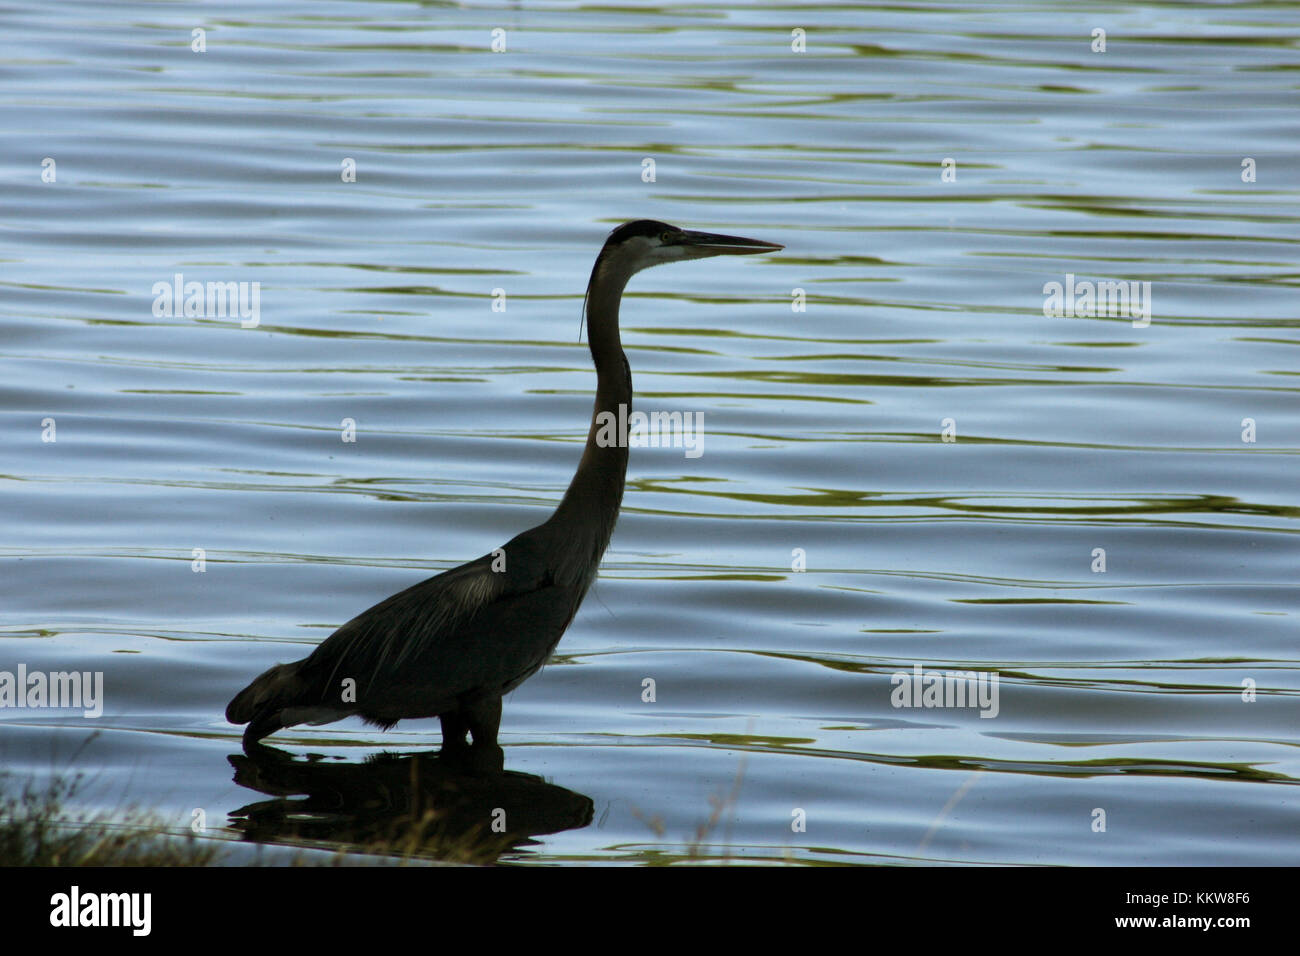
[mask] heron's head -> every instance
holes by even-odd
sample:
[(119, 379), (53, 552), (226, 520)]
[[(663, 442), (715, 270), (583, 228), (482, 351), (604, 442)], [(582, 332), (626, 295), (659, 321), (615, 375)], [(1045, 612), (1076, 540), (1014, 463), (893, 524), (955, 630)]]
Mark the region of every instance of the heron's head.
[(595, 263), (588, 289), (589, 293), (598, 281), (615, 283), (620, 290), (630, 276), (644, 269), (656, 265), (722, 255), (741, 255), (780, 251), (783, 245), (752, 239), (687, 230), (654, 220), (635, 220), (623, 224), (610, 233)]

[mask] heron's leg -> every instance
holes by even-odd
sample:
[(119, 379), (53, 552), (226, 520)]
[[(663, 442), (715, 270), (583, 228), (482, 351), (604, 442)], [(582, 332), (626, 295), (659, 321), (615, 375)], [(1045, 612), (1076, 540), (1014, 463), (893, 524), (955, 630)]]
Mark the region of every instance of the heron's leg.
[(462, 704), (463, 712), (471, 734), (474, 746), (496, 746), (502, 707), (502, 698), (498, 696), (487, 696)]
[(458, 710), (439, 715), (442, 733), (442, 744), (444, 748), (464, 747), (466, 743), (465, 737), (469, 727), (463, 715)]

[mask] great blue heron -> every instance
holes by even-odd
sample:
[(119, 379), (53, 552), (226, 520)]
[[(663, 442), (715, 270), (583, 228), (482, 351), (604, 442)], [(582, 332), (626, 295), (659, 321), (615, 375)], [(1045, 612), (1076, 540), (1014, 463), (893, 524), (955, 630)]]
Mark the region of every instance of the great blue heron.
[(597, 373), (595, 407), (584, 453), (562, 501), (547, 521), (516, 536), (500, 549), (428, 579), (390, 597), (344, 624), (303, 660), (272, 667), (239, 693), (226, 708), (229, 722), (248, 725), (243, 737), (247, 746), (280, 729), (302, 723), (323, 724), (355, 714), (386, 730), (402, 719), (440, 717), (444, 748), (463, 746), (468, 730), (476, 747), (496, 745), (503, 696), (537, 671), (548, 659), (577, 610), (595, 576), (619, 514), (629, 449), (597, 426), (632, 403), (631, 373), (619, 335), (619, 305), (630, 276), (653, 265), (727, 254), (751, 254), (780, 250), (784, 246), (757, 240), (685, 230), (654, 220), (635, 220), (613, 229), (594, 263), (584, 303), (590, 350)]

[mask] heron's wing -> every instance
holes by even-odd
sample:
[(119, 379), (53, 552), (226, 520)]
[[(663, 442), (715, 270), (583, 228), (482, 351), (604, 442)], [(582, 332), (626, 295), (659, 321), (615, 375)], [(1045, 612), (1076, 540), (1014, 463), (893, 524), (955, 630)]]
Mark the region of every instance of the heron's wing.
[(386, 668), (375, 674), (375, 687), (382, 687), (386, 700), (376, 706), (380, 710), (418, 700), (429, 711), (467, 694), (504, 694), (544, 666), (573, 617), (579, 601), (574, 587), (550, 584), (531, 591), (504, 596), (480, 608), (476, 614), (441, 633), (439, 641), (423, 644), (412, 652), (402, 667)]
[[(380, 679), (391, 680), (419, 661), (424, 681), (432, 677), (425, 668), (439, 663), (449, 667), (465, 652), (480, 658), (482, 649), (470, 647), (459, 637), (473, 621), (485, 620), (475, 631), (481, 631), (496, 604), (520, 600), (538, 591), (555, 591), (536, 544), (525, 533), (495, 552), (428, 579), (390, 597), (348, 621), (322, 643), (304, 663), (304, 671), (322, 680), (322, 690), (327, 694), (345, 678), (355, 679), (358, 689)], [(537, 600), (547, 606), (563, 596), (558, 594)]]
[(479, 608), (494, 601), (506, 584), (501, 575), (493, 573), (489, 564), (481, 558), (423, 581), (378, 603), (342, 625), (313, 652), (304, 664), (313, 672), (326, 664), (333, 675), (354, 678), (375, 673), (397, 665), (412, 651), (414, 642), (430, 640), (473, 615)]

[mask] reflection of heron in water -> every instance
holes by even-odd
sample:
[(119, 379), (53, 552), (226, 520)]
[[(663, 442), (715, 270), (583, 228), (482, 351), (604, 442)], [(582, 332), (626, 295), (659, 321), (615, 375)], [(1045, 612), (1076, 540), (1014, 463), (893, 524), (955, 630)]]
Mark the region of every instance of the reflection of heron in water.
[(276, 748), (260, 745), (229, 757), (237, 784), (272, 796), (231, 812), (232, 824), (248, 841), (266, 844), (313, 842), (371, 852), (484, 864), (497, 862), (503, 854), (518, 854), (539, 836), (587, 826), (594, 817), (592, 799), (529, 774), (503, 770), (500, 764), (483, 761), (489, 749), (476, 747), (442, 753), (376, 754), (359, 763), (296, 759)]
[(619, 306), (624, 286), (634, 273), (654, 265), (720, 255), (764, 253), (784, 248), (768, 242), (685, 230), (649, 219), (622, 224), (609, 235), (594, 265), (585, 300), (590, 349), (597, 373), (595, 409), (583, 457), (561, 502), (549, 520), (513, 538), (504, 547), (391, 596), (343, 625), (303, 660), (270, 668), (231, 701), (225, 714), (232, 723), (248, 725), (243, 738), (250, 744), (286, 726), (326, 723), (354, 714), (387, 729), (402, 719), (440, 717), (444, 746), (464, 744), (467, 730), (476, 745), (495, 746), (503, 696), (543, 666), (575, 614), (594, 577), (618, 516), (629, 452), (622, 441), (609, 442), (598, 426), (632, 403), (631, 373), (619, 337)]

